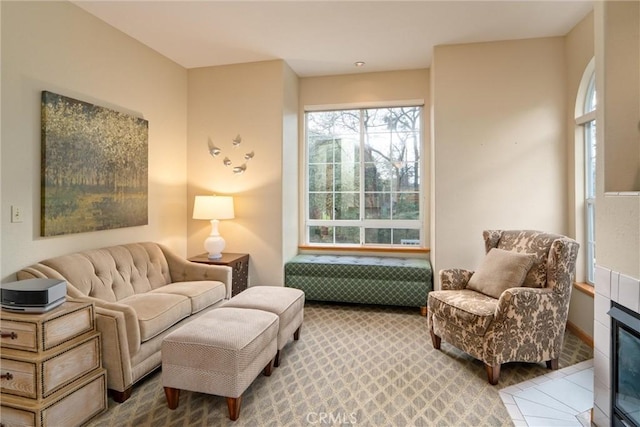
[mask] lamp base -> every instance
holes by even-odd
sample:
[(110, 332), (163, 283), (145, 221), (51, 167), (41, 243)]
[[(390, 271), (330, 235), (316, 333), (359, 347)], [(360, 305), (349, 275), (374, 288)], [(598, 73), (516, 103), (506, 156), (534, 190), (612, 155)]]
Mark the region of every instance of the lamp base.
[(214, 260), (215, 259), (220, 259), (222, 256), (222, 252), (225, 248), (226, 244), (225, 240), (220, 235), (218, 231), (218, 220), (211, 220), (212, 229), (210, 235), (206, 239), (204, 243), (204, 247), (208, 254), (208, 259)]

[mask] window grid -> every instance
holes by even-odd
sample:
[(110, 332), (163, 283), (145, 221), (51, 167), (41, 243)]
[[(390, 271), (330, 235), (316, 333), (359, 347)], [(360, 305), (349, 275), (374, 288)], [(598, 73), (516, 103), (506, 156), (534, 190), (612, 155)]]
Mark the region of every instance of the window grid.
[[(585, 149), (585, 211), (586, 245), (585, 251), (586, 259), (587, 282), (593, 285), (595, 280), (596, 250), (595, 223), (596, 195), (596, 123), (595, 116), (591, 114), (590, 120), (583, 122)], [(595, 85), (595, 73), (593, 73), (590, 78), (589, 84), (586, 93), (584, 105), (584, 115), (595, 112), (597, 105), (597, 99)]]
[[(306, 243), (312, 245), (332, 245), (421, 246), (423, 237), (422, 214), (422, 187), (420, 182), (422, 141), (422, 106), (365, 109), (328, 112), (306, 112), (305, 126), (307, 145), (306, 196)], [(313, 114), (325, 114), (329, 117), (342, 114), (348, 117), (358, 111), (358, 153), (352, 167), (358, 167), (358, 176), (349, 192), (342, 191), (343, 177), (337, 175), (347, 162), (335, 157), (340, 152), (335, 144), (342, 150), (342, 138), (346, 137), (337, 132), (336, 121), (322, 130), (331, 134), (322, 136), (318, 130), (324, 126)], [(370, 140), (372, 136), (375, 138), (384, 135), (389, 152), (385, 162), (375, 158), (375, 148)], [(408, 115), (404, 109), (414, 114), (413, 128), (408, 131), (399, 129), (401, 117)], [(319, 142), (327, 147), (329, 139), (332, 143), (330, 152), (324, 155), (325, 163), (318, 163)], [(342, 206), (340, 202), (344, 195), (357, 193), (358, 206), (353, 206), (352, 199)], [(414, 144), (415, 157), (407, 158), (406, 139)], [(393, 151), (398, 143), (404, 156), (394, 162)], [(403, 178), (413, 186), (413, 191), (408, 191), (397, 178)], [(378, 179), (386, 173), (386, 183), (378, 188)], [(401, 212), (402, 205), (414, 208), (414, 212)], [(321, 165), (325, 165), (324, 178), (317, 172)], [(393, 176), (399, 170), (406, 171), (406, 176)], [(373, 170), (373, 178), (367, 176), (367, 166)], [(383, 131), (379, 134), (377, 129), (370, 131), (372, 126), (382, 127)], [(367, 191), (372, 179), (375, 184), (372, 191)], [(318, 188), (318, 179), (323, 180), (324, 188)], [(367, 212), (368, 203), (375, 213)], [(383, 159), (384, 149), (377, 153)], [(380, 204), (379, 199), (384, 199), (386, 203)], [(384, 118), (377, 122), (380, 114)], [(408, 165), (413, 169), (409, 174)], [(400, 114), (394, 116), (396, 109)], [(352, 216), (357, 211), (357, 217)]]

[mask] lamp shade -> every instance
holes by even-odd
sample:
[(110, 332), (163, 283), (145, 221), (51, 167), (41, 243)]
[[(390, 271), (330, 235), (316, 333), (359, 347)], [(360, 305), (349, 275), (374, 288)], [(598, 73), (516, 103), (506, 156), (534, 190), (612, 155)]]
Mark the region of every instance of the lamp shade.
[(213, 220), (230, 219), (234, 219), (234, 212), (233, 197), (229, 196), (221, 196), (211, 195), (209, 196), (195, 196), (193, 215), (193, 219)]

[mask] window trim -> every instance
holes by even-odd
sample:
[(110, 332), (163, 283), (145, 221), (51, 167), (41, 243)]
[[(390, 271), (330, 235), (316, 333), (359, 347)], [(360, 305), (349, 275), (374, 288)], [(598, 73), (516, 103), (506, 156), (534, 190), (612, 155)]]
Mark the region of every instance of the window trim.
[[(425, 211), (426, 205), (425, 197), (427, 193), (425, 171), (425, 133), (427, 124), (425, 114), (425, 99), (408, 99), (406, 100), (384, 101), (333, 104), (303, 105), (303, 142), (302, 159), (304, 167), (303, 174), (303, 202), (301, 220), (300, 248), (311, 249), (318, 249), (376, 251), (398, 252), (405, 251), (427, 251), (427, 226), (425, 222), (427, 216)], [(389, 219), (373, 220), (365, 220), (376, 227), (377, 223), (382, 228), (401, 228), (409, 226), (414, 229), (418, 225), (421, 235), (420, 244), (415, 246), (411, 245), (404, 246), (391, 244), (368, 244), (364, 242), (364, 227), (361, 231), (360, 244), (348, 243), (311, 243), (309, 237), (309, 226), (315, 225), (326, 226), (346, 226), (353, 225), (362, 226), (363, 219), (355, 220), (309, 220), (309, 197), (308, 132), (306, 114), (310, 113), (330, 111), (399, 108), (403, 107), (420, 107), (420, 117), (421, 125), (419, 134), (420, 144), (420, 175), (419, 206), (420, 214), (417, 220), (393, 220)], [(362, 188), (359, 192), (359, 198), (365, 197)], [(360, 144), (361, 158), (364, 147)], [(364, 169), (360, 167), (360, 175), (364, 173)], [(365, 132), (361, 126), (361, 135)], [(360, 182), (364, 182), (361, 175)], [(361, 199), (360, 206), (364, 206)]]
[[(377, 101), (353, 103), (322, 104), (306, 105), (303, 106), (303, 113), (312, 112), (334, 111), (345, 110), (366, 109), (383, 108), (417, 107), (421, 107), (424, 109), (425, 103), (424, 99), (409, 99), (405, 100), (398, 100), (386, 102), (382, 101)], [(306, 143), (306, 120), (305, 122), (305, 145)]]
[[(582, 194), (579, 197), (582, 203), (581, 215), (583, 219), (584, 260), (585, 260), (584, 270), (586, 283), (593, 286), (595, 278), (595, 250), (596, 246), (595, 229), (595, 211), (596, 207), (595, 188), (592, 198), (589, 193), (590, 185), (590, 147), (587, 146), (588, 143), (595, 143), (587, 134), (590, 128), (589, 124), (593, 123), (597, 127), (596, 118), (597, 103), (590, 111), (586, 111), (589, 106), (589, 99), (594, 94), (595, 88), (595, 73), (594, 60), (592, 59), (585, 69), (581, 82), (575, 108), (576, 113), (575, 124), (581, 128), (582, 162), (582, 176), (581, 180), (583, 188)], [(578, 199), (578, 193), (575, 198)]]

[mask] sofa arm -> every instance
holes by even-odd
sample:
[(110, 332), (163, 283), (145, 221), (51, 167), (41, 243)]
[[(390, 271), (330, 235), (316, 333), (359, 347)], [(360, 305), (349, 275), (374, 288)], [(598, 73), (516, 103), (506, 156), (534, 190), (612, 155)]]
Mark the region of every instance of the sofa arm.
[(474, 272), (469, 270), (461, 269), (444, 269), (439, 271), (440, 282), (442, 290), (458, 290), (466, 288), (468, 282), (470, 278)]
[[(107, 373), (107, 388), (123, 393), (133, 385), (133, 376), (131, 358), (131, 354), (129, 350), (130, 339), (127, 335), (127, 323), (124, 312), (114, 310), (110, 310), (103, 307), (96, 307), (96, 326), (101, 335), (102, 345), (103, 365), (106, 369)], [(138, 340), (138, 349), (140, 344)]]
[(232, 268), (227, 266), (211, 265), (192, 262), (178, 256), (165, 247), (160, 245), (168, 264), (170, 276), (173, 282), (196, 281), (219, 281), (225, 284), (226, 290), (226, 297), (228, 300), (231, 296), (232, 278)]
[[(129, 354), (136, 354), (140, 348), (140, 328), (138, 324), (138, 317), (133, 309), (125, 305), (110, 302), (85, 295), (74, 286), (67, 281), (67, 298), (75, 301), (90, 302), (96, 307), (96, 313), (100, 313), (100, 308), (109, 311), (107, 312), (121, 313), (121, 319), (118, 323), (120, 329), (109, 338), (118, 343), (118, 346), (127, 350)], [(51, 278), (65, 280), (67, 279), (55, 270), (43, 264), (38, 263), (28, 267), (24, 268), (17, 273), (18, 280), (32, 279)], [(103, 340), (105, 340), (105, 336), (103, 331)], [(114, 317), (115, 313), (110, 316)]]
[(96, 315), (103, 315), (112, 318), (117, 318), (118, 330), (112, 333), (109, 337), (101, 330), (103, 342), (110, 341), (116, 347), (127, 352), (128, 359), (139, 351), (141, 346), (141, 337), (137, 314), (135, 313), (134, 309), (126, 305), (112, 302), (108, 302), (97, 298), (86, 296), (73, 296), (74, 299), (79, 301), (92, 302), (96, 309)]

